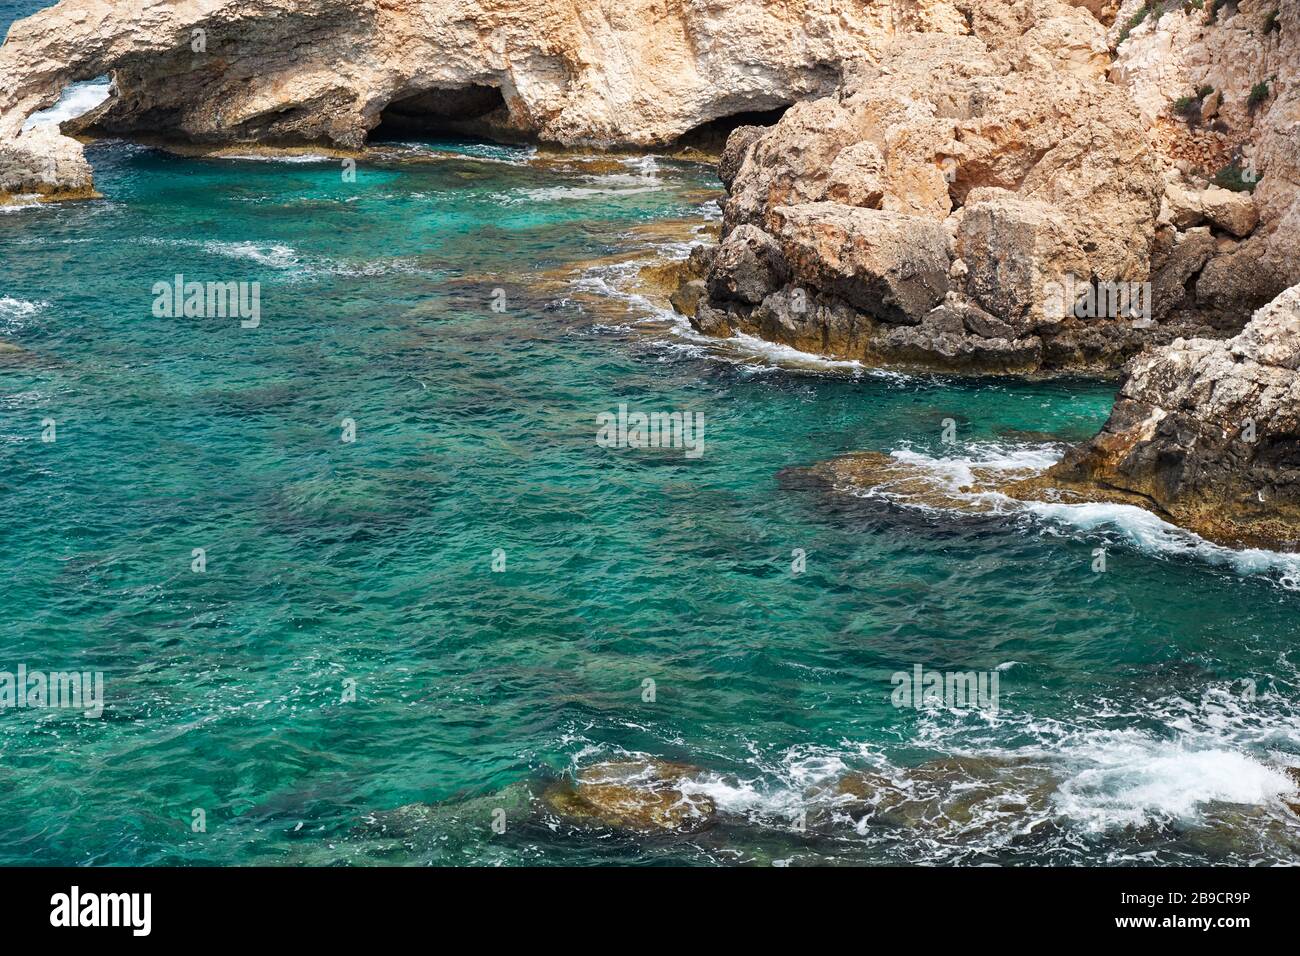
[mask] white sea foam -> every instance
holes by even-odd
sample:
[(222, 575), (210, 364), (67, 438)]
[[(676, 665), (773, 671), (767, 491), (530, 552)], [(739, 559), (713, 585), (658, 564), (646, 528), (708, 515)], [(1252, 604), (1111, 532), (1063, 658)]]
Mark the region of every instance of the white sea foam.
[(108, 98), (111, 84), (107, 78), (70, 84), (63, 92), (58, 102), (48, 109), (35, 113), (25, 121), (23, 128), (27, 129), (37, 125), (56, 125), (62, 122), (82, 115), (98, 106)]
[(41, 301), (34, 302), (7, 296), (0, 296), (0, 332), (11, 334), (20, 330), (27, 326), (31, 318), (44, 309), (48, 307), (48, 303)]
[(891, 457), (929, 472), (951, 492), (956, 493), (976, 480), (972, 469), (997, 472), (1044, 471), (1059, 461), (1063, 453), (1063, 446), (1054, 444), (1010, 445), (994, 442), (975, 442), (965, 447), (968, 454), (954, 457), (933, 457), (907, 449), (900, 449), (891, 453)]
[(39, 194), (17, 194), (12, 197), (12, 201), (0, 205), (0, 214), (7, 214), (41, 207), (45, 204), (39, 201)]
[[(842, 835), (880, 844), (908, 859), (932, 862), (971, 860), (1006, 851), (1073, 856), (1084, 840), (1107, 840), (1111, 862), (1133, 862), (1150, 851), (1146, 845), (1127, 845), (1132, 828), (1158, 827), (1173, 841), (1190, 828), (1236, 829), (1236, 838), (1249, 845), (1270, 819), (1288, 828), (1296, 824), (1284, 801), (1293, 801), (1297, 786), (1284, 769), (1300, 764), (1300, 715), (1293, 700), (1294, 667), (1282, 667), (1277, 686), (1246, 700), (1239, 684), (1213, 684), (1192, 700), (1179, 695), (1121, 700), (1082, 698), (1060, 709), (1064, 716), (1040, 717), (1003, 708), (994, 718), (939, 708), (921, 712), (908, 746), (931, 755), (902, 762), (889, 757), (876, 744), (802, 745), (770, 749), (754, 741), (742, 741), (745, 752), (718, 755), (738, 770), (703, 769), (686, 775), (677, 785), (688, 797), (707, 797), (722, 814), (779, 830), (804, 821)], [(610, 760), (651, 760), (657, 757), (590, 740), (588, 726), (561, 741), (567, 749), (579, 745), (573, 759), (575, 769)], [(852, 797), (835, 784), (862, 771), (861, 797)], [(687, 762), (709, 768), (713, 755), (702, 753)], [(874, 809), (882, 796), (891, 813)], [(678, 751), (683, 741), (673, 739), (664, 745)]]
[[(587, 185), (563, 185), (535, 188), (522, 188), (492, 195), (494, 200), (509, 205), (524, 203), (569, 201), (574, 202), (628, 196), (661, 190), (665, 186), (658, 176), (659, 168), (654, 156), (623, 158), (620, 163), (631, 171), (624, 173), (611, 173), (583, 176), (580, 181)], [(661, 256), (667, 251), (660, 249)]]
[(213, 155), (208, 158), (250, 162), (260, 162), (294, 164), (332, 163), (339, 162), (335, 158), (324, 154), (300, 153), (269, 154), (265, 155), (252, 153), (226, 153), (217, 155)]
[(1068, 758), (1081, 767), (1062, 783), (1055, 798), (1058, 811), (1094, 831), (1196, 818), (1212, 802), (1258, 806), (1295, 791), (1295, 785), (1283, 771), (1242, 752), (1220, 748), (1196, 749), (1178, 741), (1153, 740), (1135, 731), (1093, 735)]
[(515, 166), (525, 166), (537, 157), (538, 151), (536, 147), (514, 147), (488, 143), (468, 143), (454, 147), (412, 141), (375, 144), (377, 149), (392, 148), (411, 153), (448, 159), (458, 159)]
[(755, 374), (785, 370), (861, 374), (899, 381), (910, 380), (910, 376), (894, 371), (871, 368), (856, 360), (837, 359), (807, 352), (738, 332), (726, 340), (703, 335), (692, 328), (685, 317), (628, 288), (641, 269), (656, 262), (681, 260), (686, 258), (695, 244), (690, 242), (666, 242), (656, 247), (656, 258), (599, 267), (573, 281), (576, 289), (624, 302), (641, 323), (663, 325), (672, 338), (658, 343), (664, 349), (735, 365)]
[[(1000, 512), (1029, 514), (1046, 523), (1055, 532), (1116, 535), (1122, 542), (1143, 552), (1169, 558), (1186, 558), (1230, 569), (1242, 575), (1266, 575), (1287, 590), (1300, 590), (1300, 555), (1260, 549), (1235, 549), (1219, 545), (1168, 522), (1141, 507), (1116, 503), (1070, 503), (1015, 500), (999, 492), (962, 491), (976, 481), (974, 471), (1041, 473), (1060, 460), (1064, 446), (1051, 444), (1015, 445), (986, 442), (966, 445), (961, 455), (938, 457), (907, 449), (894, 450), (890, 456), (932, 476), (937, 486), (952, 497), (977, 502)], [(892, 497), (888, 484), (863, 493), (878, 497)]]
[(538, 202), (579, 201), (613, 197), (619, 197), (654, 191), (662, 188), (658, 185), (648, 185), (640, 182), (636, 185), (622, 185), (616, 177), (608, 177), (602, 186), (558, 186), (520, 189), (505, 193), (494, 194), (492, 198), (496, 201), (509, 205)]
[(249, 260), (270, 268), (286, 270), (302, 268), (301, 256), (289, 246), (282, 244), (245, 241), (198, 240), (190, 239), (164, 239), (145, 237), (137, 240), (142, 243), (169, 246), (200, 248), (206, 252), (231, 258)]
[(267, 245), (250, 242), (222, 242), (213, 240), (203, 244), (207, 251), (234, 258), (249, 259), (259, 264), (278, 269), (290, 269), (301, 265), (299, 255), (289, 246), (280, 244)]

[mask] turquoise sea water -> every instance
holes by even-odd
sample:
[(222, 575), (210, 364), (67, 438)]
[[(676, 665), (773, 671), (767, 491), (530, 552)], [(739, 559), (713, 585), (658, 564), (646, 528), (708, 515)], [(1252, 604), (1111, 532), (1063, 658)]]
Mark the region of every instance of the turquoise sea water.
[[(24, 350), (0, 359), (0, 668), (103, 670), (107, 705), (100, 719), (33, 708), (0, 711), (0, 862), (7, 864), (1142, 863), (1297, 862), (1300, 833), (1287, 766), (1300, 766), (1295, 644), (1300, 566), (1292, 557), (1218, 550), (1122, 507), (970, 515), (832, 493), (802, 469), (846, 451), (877, 450), (908, 456), (945, 482), (973, 463), (1041, 467), (1106, 419), (1113, 382), (967, 380), (879, 373), (741, 342), (701, 343), (627, 285), (637, 263), (684, 255), (689, 225), (716, 217), (717, 184), (709, 167), (660, 158), (540, 163), (525, 150), (447, 143), (406, 144), (344, 182), (339, 163), (179, 159), (119, 142), (90, 149), (104, 201), (0, 212), (0, 339)], [(648, 837), (569, 825), (525, 796), (588, 765), (631, 755), (691, 763), (720, 814), (702, 833)], [(837, 819), (798, 829), (828, 807), (825, 787), (864, 771), (924, 800), (932, 788), (991, 788), (974, 810), (937, 819)], [(598, 447), (596, 417), (625, 403), (639, 410), (703, 412), (705, 454)], [(192, 280), (260, 282), (261, 320), (154, 317), (152, 286), (179, 273)], [(1000, 710), (894, 708), (891, 674), (923, 668), (999, 674)], [(1021, 799), (1025, 764), (1048, 781), (1042, 803)], [(490, 828), (494, 808), (507, 808), (505, 833)], [(191, 570), (193, 548), (206, 549), (206, 572)]]

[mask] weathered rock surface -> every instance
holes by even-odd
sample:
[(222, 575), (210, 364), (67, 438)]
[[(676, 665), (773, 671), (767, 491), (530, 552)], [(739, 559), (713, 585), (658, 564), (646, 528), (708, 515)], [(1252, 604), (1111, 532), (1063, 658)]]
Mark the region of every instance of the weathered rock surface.
[(590, 0), (147, 0), (129, 5), (103, 0), (66, 0), (12, 25), (0, 57), (0, 142), (12, 142), (27, 116), (54, 103), (67, 83), (107, 75), (113, 78), (112, 97), (74, 128), (185, 144), (308, 144), (357, 149), (383, 120), (396, 129), (461, 128), (502, 138), (600, 146), (665, 144), (718, 119), (775, 109), (830, 92), (871, 41), (904, 29), (957, 29), (964, 21), (950, 0), (885, 0), (847, 5), (831, 0), (807, 0), (793, 5), (773, 0), (630, 0), (616, 4)]
[[(841, 356), (962, 370), (1116, 369), (1144, 347), (1238, 332), (1257, 308), (1300, 279), (1300, 150), (1300, 8), (1270, 0), (1241, 0), (1212, 13), (1186, 5), (1147, 5), (1144, 0), (1066, 3), (959, 5), (966, 24), (871, 42), (834, 95), (797, 104), (765, 134), (747, 130), (729, 158), (723, 232), (749, 224), (779, 240), (797, 286), (819, 307), (799, 313), (782, 308), (791, 295), (748, 313), (742, 303), (727, 304), (725, 322), (706, 303), (697, 310), (701, 331), (771, 333)], [(854, 206), (858, 253), (888, 258), (892, 235), (863, 229), (866, 209), (940, 222), (951, 237), (947, 308), (978, 310), (1002, 324), (953, 322), (945, 312), (897, 308), (842, 276), (840, 246), (827, 240), (844, 216), (836, 206)], [(1117, 289), (1142, 287), (1142, 314), (1053, 305), (1063, 287), (1088, 289), (1087, 303)], [(827, 234), (810, 247), (811, 224), (788, 236), (781, 210), (821, 209)], [(848, 302), (866, 315), (853, 323), (836, 314), (829, 299)]]
[[(798, 285), (826, 292), (880, 320), (912, 325), (941, 302), (948, 290), (949, 240), (940, 221), (895, 212), (858, 208), (831, 201), (774, 208), (770, 218), (780, 240), (779, 251), (783, 251)], [(752, 226), (739, 226), (732, 235), (743, 230), (759, 231)]]
[(732, 301), (750, 305), (758, 305), (771, 289), (783, 284), (788, 276), (789, 271), (779, 245), (771, 236), (752, 226), (745, 225), (733, 230), (720, 245), (708, 271), (707, 288), (711, 297), (718, 301)]
[(1230, 340), (1180, 339), (1164, 348), (1145, 353), (1127, 365), (1120, 395), (1105, 427), (1090, 443), (1072, 452), (1038, 484), (1069, 488), (1087, 497), (1126, 501), (1145, 506), (1210, 539), (1232, 545), (1258, 546), (1289, 551), (1300, 550), (1300, 288), (1297, 284), (1258, 312), (1243, 332)]
[(856, 54), (864, 36), (886, 33), (910, 1), (847, 7), (827, 0), (811, 0), (796, 7), (758, 0), (720, 4), (633, 0), (618, 4), (548, 0), (474, 0), (452, 4), (430, 0), (148, 0), (131, 6), (99, 0), (66, 0), (13, 25), (0, 57), (0, 72), (8, 77), (0, 104), (3, 126), (11, 132), (32, 111), (50, 105), (66, 82), (113, 73), (117, 94), (98, 121), (104, 126), (208, 142), (320, 141), (357, 147), (388, 105), (405, 101), (414, 110), (482, 108), (470, 102), (485, 89), (498, 91), (502, 126), (560, 143), (664, 143), (707, 121), (749, 110), (768, 110), (832, 87), (845, 60)]
[[(1027, 371), (1078, 366), (1116, 368), (1154, 336), (1134, 328), (1134, 315), (1073, 312), (1073, 302), (1052, 313), (1053, 291), (1077, 276), (1082, 284), (1139, 284), (1148, 280), (1165, 183), (1130, 98), (1103, 79), (1109, 60), (1102, 24), (1080, 7), (1048, 0), (1034, 4), (995, 3), (968, 8), (968, 24), (950, 34), (914, 34), (873, 45), (834, 95), (794, 105), (774, 127), (758, 136), (750, 129), (729, 144), (729, 194), (724, 206), (724, 232), (759, 229), (776, 241), (791, 271), (787, 286), (771, 284), (755, 309), (753, 288), (744, 301), (717, 299), (696, 309), (696, 329), (715, 334), (739, 329), (843, 357), (986, 371)], [(1236, 205), (1222, 214), (1240, 229), (1245, 215)], [(836, 302), (863, 314), (848, 322)]]
[(0, 142), (0, 203), (9, 197), (34, 195), (48, 201), (94, 197), (91, 167), (85, 159), (79, 144), (50, 127), (37, 125), (27, 130), (13, 140)]
[[(1122, 25), (1132, 22), (1144, 7), (1144, 0), (1125, 0), (1110, 35), (1119, 47), (1110, 77), (1133, 96), (1149, 140), (1169, 169), (1177, 171), (1173, 189), (1166, 192), (1167, 222), (1183, 231), (1208, 222), (1221, 236), (1252, 239), (1239, 247), (1225, 246), (1200, 265), (1203, 275), (1189, 277), (1189, 291), (1176, 312), (1194, 312), (1221, 328), (1239, 329), (1257, 309), (1300, 279), (1300, 259), (1295, 253), (1300, 225), (1300, 154), (1295, 145), (1300, 126), (1300, 6), (1276, 0), (1244, 0), (1218, 5), (1165, 4), (1146, 16), (1121, 39)], [(1209, 184), (1216, 179), (1233, 187), (1232, 194)]]

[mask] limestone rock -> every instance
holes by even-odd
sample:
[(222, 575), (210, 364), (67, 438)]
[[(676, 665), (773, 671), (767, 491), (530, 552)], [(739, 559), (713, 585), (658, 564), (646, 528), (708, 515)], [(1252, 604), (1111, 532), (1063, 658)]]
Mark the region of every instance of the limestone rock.
[(9, 78), (0, 96), (0, 132), (13, 133), (29, 113), (52, 104), (67, 81), (114, 73), (118, 91), (100, 121), (105, 128), (206, 142), (293, 141), (358, 146), (392, 103), (422, 111), (491, 91), (501, 127), (555, 143), (644, 144), (665, 143), (711, 120), (746, 111), (769, 110), (832, 88), (844, 63), (858, 54), (863, 37), (885, 34), (895, 11), (844, 6), (831, 0), (811, 0), (796, 7), (759, 0), (737, 0), (724, 6), (632, 0), (614, 6), (586, 0), (474, 0), (453, 4), (432, 0), (205, 0), (201, 2), (65, 0), (13, 25), (0, 57), (0, 73)]
[[(769, 0), (735, 0), (726, 4), (645, 0), (608, 4), (592, 0), (229, 0), (141, 0), (128, 4), (105, 0), (65, 0), (12, 24), (0, 55), (0, 143), (9, 154), (26, 117), (55, 103), (67, 83), (111, 74), (110, 100), (69, 129), (212, 148), (230, 144), (305, 145), (358, 149), (381, 122), (401, 131), (432, 129), (578, 146), (664, 145), (717, 120), (755, 111), (769, 111), (830, 92), (870, 39), (887, 36), (918, 0), (895, 0), (846, 6), (836, 0), (809, 0), (794, 6)], [(960, 18), (949, 0), (926, 3)]]
[(880, 209), (887, 189), (884, 181), (885, 163), (880, 151), (873, 143), (864, 141), (847, 147), (839, 152), (829, 169), (823, 196), (828, 200), (853, 206), (876, 209)]
[(1177, 234), (1175, 242), (1159, 269), (1152, 277), (1152, 296), (1154, 317), (1161, 322), (1178, 309), (1192, 306), (1194, 301), (1187, 288), (1189, 281), (1200, 272), (1216, 251), (1216, 244), (1209, 227), (1202, 226)]
[(1258, 222), (1258, 213), (1251, 195), (1244, 192), (1234, 192), (1212, 185), (1200, 195), (1200, 201), (1205, 217), (1216, 226), (1238, 237), (1246, 237), (1254, 230)]
[(1172, 182), (1167, 184), (1162, 198), (1168, 210), (1168, 221), (1178, 229), (1185, 230), (1198, 225), (1206, 219), (1201, 193), (1178, 182)]
[[(1207, 279), (1198, 283), (1198, 304), (1217, 313), (1215, 323), (1240, 329), (1255, 309), (1300, 279), (1300, 259), (1294, 252), (1300, 244), (1300, 151), (1295, 150), (1300, 121), (1300, 5), (1272, 0), (1239, 0), (1210, 17), (1205, 6), (1163, 4), (1159, 15), (1150, 15), (1119, 44), (1119, 28), (1142, 8), (1146, 0), (1125, 0), (1110, 35), (1119, 46), (1110, 79), (1130, 93), (1140, 112), (1147, 138), (1167, 165), (1210, 180), (1221, 174), (1254, 193), (1239, 192), (1230, 200), (1215, 188), (1207, 196), (1218, 218), (1205, 214), (1217, 228), (1238, 237), (1251, 235), (1260, 240), (1233, 261), (1212, 260), (1206, 265)], [(1182, 97), (1199, 96), (1199, 124), (1170, 114), (1169, 106)], [(1259, 82), (1268, 82), (1271, 96), (1261, 105), (1251, 106), (1251, 92)], [(1264, 18), (1276, 12), (1279, 30), (1264, 32)], [(1194, 217), (1175, 224), (1184, 229), (1200, 222)], [(1251, 285), (1248, 268), (1252, 263), (1259, 281)]]
[(718, 175), (724, 187), (730, 189), (733, 182), (754, 143), (766, 132), (767, 127), (748, 125), (739, 126), (729, 134), (722, 154), (718, 163)]
[[(796, 283), (813, 296), (835, 296), (881, 325), (868, 351), (874, 356), (932, 354), (943, 367), (959, 367), (963, 353), (984, 367), (991, 350), (1004, 367), (1023, 368), (1027, 357), (1090, 355), (1101, 365), (1116, 367), (1142, 343), (1118, 335), (1115, 350), (1078, 344), (1092, 335), (1047, 316), (1048, 288), (1074, 275), (1095, 282), (1142, 283), (1149, 275), (1164, 182), (1130, 100), (1102, 81), (1094, 57), (1106, 58), (1102, 27), (1088, 11), (1050, 1), (1037, 5), (971, 5), (969, 35), (917, 34), (873, 45), (835, 95), (797, 104), (751, 146), (724, 203), (723, 234), (746, 223), (778, 237)], [(1009, 334), (994, 336), (922, 322), (951, 292), (955, 308), (971, 307), (1009, 328)], [(1073, 334), (1070, 345), (1054, 350), (1039, 336)], [(919, 328), (909, 334), (887, 328), (901, 323)], [(780, 331), (785, 325), (768, 318), (763, 325)]]
[(1090, 443), (1072, 452), (1047, 474), (1051, 482), (1103, 500), (1124, 500), (1156, 510), (1171, 521), (1230, 546), (1256, 546), (1291, 551), (1300, 550), (1300, 285), (1291, 287), (1257, 313), (1244, 331), (1231, 340), (1179, 339), (1168, 346), (1141, 354), (1126, 367), (1120, 395), (1105, 427)]
[(679, 314), (692, 318), (696, 313), (700, 301), (708, 296), (708, 288), (706, 282), (701, 279), (690, 279), (683, 282), (670, 296), (670, 303)]
[(884, 322), (916, 324), (941, 301), (948, 290), (949, 257), (947, 236), (941, 222), (884, 211), (823, 202), (776, 208), (772, 213), (786, 261), (790, 264), (794, 281), (831, 294)]
[(743, 318), (733, 306), (718, 308), (704, 299), (697, 301), (695, 311), (689, 316), (692, 327), (702, 334), (718, 338), (728, 338), (732, 336)]
[(712, 299), (757, 305), (771, 292), (784, 283), (789, 271), (777, 241), (757, 227), (743, 224), (726, 237), (713, 260), (708, 273), (707, 286)]
[(94, 195), (91, 169), (78, 142), (60, 134), (53, 126), (38, 125), (28, 129), (11, 141), (0, 141), (0, 202), (7, 195), (26, 195), (35, 194), (47, 199), (87, 198)]
[(1258, 309), (1286, 288), (1288, 276), (1284, 267), (1280, 267), (1268, 253), (1270, 243), (1263, 237), (1255, 237), (1244, 242), (1226, 254), (1219, 254), (1207, 263), (1195, 282), (1195, 296), (1199, 307), (1233, 315), (1243, 309)]

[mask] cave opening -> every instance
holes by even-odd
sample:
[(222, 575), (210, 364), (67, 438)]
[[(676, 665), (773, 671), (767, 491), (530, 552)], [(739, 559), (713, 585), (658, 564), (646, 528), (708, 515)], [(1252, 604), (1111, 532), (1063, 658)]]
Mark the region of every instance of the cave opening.
[(371, 140), (414, 136), (429, 137), (460, 136), (494, 139), (499, 137), (499, 129), (509, 115), (500, 87), (474, 84), (460, 87), (427, 89), (393, 100), (382, 111), (379, 123), (369, 136)]
[(685, 149), (696, 149), (711, 153), (720, 153), (723, 148), (730, 133), (742, 126), (771, 126), (780, 120), (791, 104), (785, 104), (774, 108), (762, 110), (749, 110), (731, 114), (708, 121), (689, 130), (674, 141), (673, 145)]

